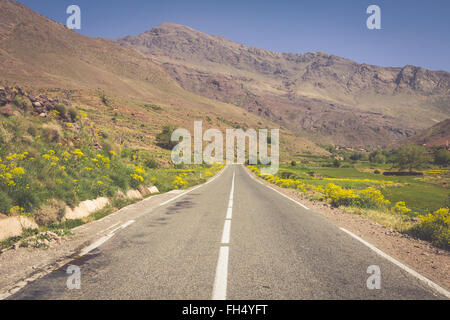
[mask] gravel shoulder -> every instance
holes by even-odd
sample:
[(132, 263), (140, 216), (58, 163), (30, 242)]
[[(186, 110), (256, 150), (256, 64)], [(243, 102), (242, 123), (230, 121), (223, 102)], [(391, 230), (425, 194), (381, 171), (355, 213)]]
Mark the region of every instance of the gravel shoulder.
[(386, 227), (366, 217), (348, 213), (332, 207), (324, 202), (307, 200), (301, 193), (291, 189), (286, 189), (270, 183), (256, 175), (246, 168), (249, 174), (265, 184), (292, 198), (297, 200), (307, 206), (313, 211), (320, 214), (337, 225), (346, 229), (372, 244), (381, 250), (448, 290), (450, 289), (450, 252), (436, 247), (425, 241), (415, 239), (394, 230)]

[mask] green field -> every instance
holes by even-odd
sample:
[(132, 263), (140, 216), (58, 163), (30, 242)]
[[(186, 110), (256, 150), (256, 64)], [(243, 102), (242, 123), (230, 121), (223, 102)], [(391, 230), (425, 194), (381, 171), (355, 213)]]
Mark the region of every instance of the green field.
[[(286, 165), (280, 167), (279, 176), (286, 172), (294, 172), (299, 179), (308, 184), (325, 187), (328, 183), (333, 183), (344, 188), (349, 188), (359, 190), (369, 187), (375, 187), (381, 190), (386, 199), (393, 203), (404, 201), (409, 209), (421, 214), (436, 211), (437, 209), (446, 207), (450, 205), (449, 201), (450, 191), (448, 187), (444, 187), (441, 183), (429, 182), (438, 174), (425, 172), (423, 177), (404, 177), (384, 176), (380, 174), (364, 171), (370, 167), (380, 169), (387, 169), (386, 166), (373, 166), (366, 163), (364, 164), (358, 164), (354, 167), (346, 168), (340, 168), (320, 167), (313, 164), (292, 166)], [(449, 170), (439, 170), (440, 180), (448, 180)]]

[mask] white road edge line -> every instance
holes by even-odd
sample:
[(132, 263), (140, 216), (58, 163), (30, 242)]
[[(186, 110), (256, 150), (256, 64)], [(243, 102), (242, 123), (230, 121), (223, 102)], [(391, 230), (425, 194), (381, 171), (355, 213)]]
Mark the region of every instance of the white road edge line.
[(129, 221), (121, 225), (122, 230), (123, 229), (129, 226), (135, 222), (135, 220), (129, 220)]
[(213, 289), (212, 300), (226, 300), (227, 286), (228, 265), (229, 251), (229, 247), (225, 246), (220, 247), (218, 263), (216, 270), (216, 275), (214, 284)]
[(195, 187), (172, 198), (160, 204), (159, 206), (163, 206), (185, 195), (195, 190), (212, 182), (220, 176), (221, 176), (227, 167), (227, 165), (219, 174), (214, 177), (203, 184)]
[(440, 286), (407, 266), (385, 253), (373, 245), (366, 241), (349, 231), (341, 227), (340, 228), (341, 230), (360, 242), (368, 247), (379, 255), (402, 269), (418, 279), (425, 283), (429, 286), (448, 298), (450, 298), (450, 292)]
[(257, 182), (278, 193), (279, 194), (295, 203), (300, 206), (307, 210), (311, 210), (308, 207), (299, 202), (284, 194), (268, 185), (263, 183), (264, 182), (259, 181), (258, 179), (254, 177), (245, 169), (245, 170), (250, 177)]
[(126, 228), (127, 227), (135, 222), (135, 220), (131, 220), (127, 222), (116, 228), (110, 232), (105, 236), (102, 237), (95, 242), (88, 246), (82, 249), (79, 256), (81, 257), (85, 255), (95, 249), (99, 247), (111, 238), (112, 238), (117, 230)]
[(97, 248), (114, 236), (114, 234), (109, 234), (107, 235), (102, 237), (98, 240), (82, 250), (79, 256), (81, 257), (85, 255), (91, 251)]
[(100, 234), (107, 231), (116, 226), (120, 223), (120, 221), (110, 226), (109, 227), (98, 232), (96, 233), (99, 234)]

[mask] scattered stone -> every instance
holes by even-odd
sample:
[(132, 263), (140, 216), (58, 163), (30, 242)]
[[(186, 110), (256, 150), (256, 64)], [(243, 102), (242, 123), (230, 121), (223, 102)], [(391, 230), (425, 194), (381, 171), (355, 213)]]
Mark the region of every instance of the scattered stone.
[(43, 107), (41, 106), (43, 105), (39, 102), (37, 101), (33, 103), (33, 106), (37, 108)]
[(159, 193), (159, 191), (157, 187), (156, 186), (152, 186), (148, 188), (151, 195), (152, 194)]
[(139, 191), (143, 196), (149, 195), (152, 193), (148, 190), (150, 189), (145, 187), (140, 186), (138, 189)]
[(11, 104), (8, 104), (0, 108), (0, 113), (5, 116), (7, 117), (12, 116), (14, 112), (13, 108)]
[(129, 190), (127, 193), (127, 198), (132, 199), (138, 199), (142, 198), (142, 197), (141, 193), (137, 190)]

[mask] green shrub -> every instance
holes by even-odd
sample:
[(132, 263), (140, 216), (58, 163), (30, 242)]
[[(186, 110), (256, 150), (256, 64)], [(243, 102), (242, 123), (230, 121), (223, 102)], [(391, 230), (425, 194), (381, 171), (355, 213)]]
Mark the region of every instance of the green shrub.
[(10, 208), (14, 207), (13, 206), (13, 203), (11, 199), (6, 192), (2, 191), (0, 191), (0, 213), (7, 214), (9, 213)]
[(175, 130), (173, 126), (168, 125), (163, 127), (162, 131), (156, 136), (156, 139), (157, 145), (163, 148), (170, 150), (174, 148), (178, 143), (176, 142), (171, 141), (171, 137), (174, 130)]
[(435, 164), (443, 166), (450, 166), (450, 151), (443, 149), (439, 150), (437, 150), (434, 155), (434, 160)]
[(159, 111), (162, 110), (162, 107), (161, 107), (157, 105), (148, 105), (148, 104), (144, 106), (147, 108), (149, 108), (155, 111)]
[(341, 166), (341, 162), (339, 160), (335, 159), (333, 162), (332, 166), (336, 168), (339, 168)]
[(43, 129), (42, 134), (43, 138), (47, 140), (49, 142), (58, 142), (60, 139), (61, 138), (60, 133), (58, 129), (48, 127)]
[(151, 169), (157, 168), (159, 167), (159, 163), (155, 160), (152, 158), (148, 158), (144, 160), (144, 166)]
[(68, 114), (70, 118), (71, 121), (74, 122), (76, 121), (78, 115), (77, 111), (73, 108), (69, 108), (68, 110)]
[(32, 108), (32, 104), (30, 100), (27, 97), (16, 95), (14, 101), (17, 106), (25, 111), (27, 111), (31, 109)]
[(27, 131), (31, 136), (35, 137), (37, 134), (37, 130), (34, 126), (30, 126), (27, 130)]
[(60, 103), (59, 103), (55, 106), (55, 110), (58, 111), (59, 115), (63, 118), (66, 118), (67, 116), (67, 110), (66, 106)]

